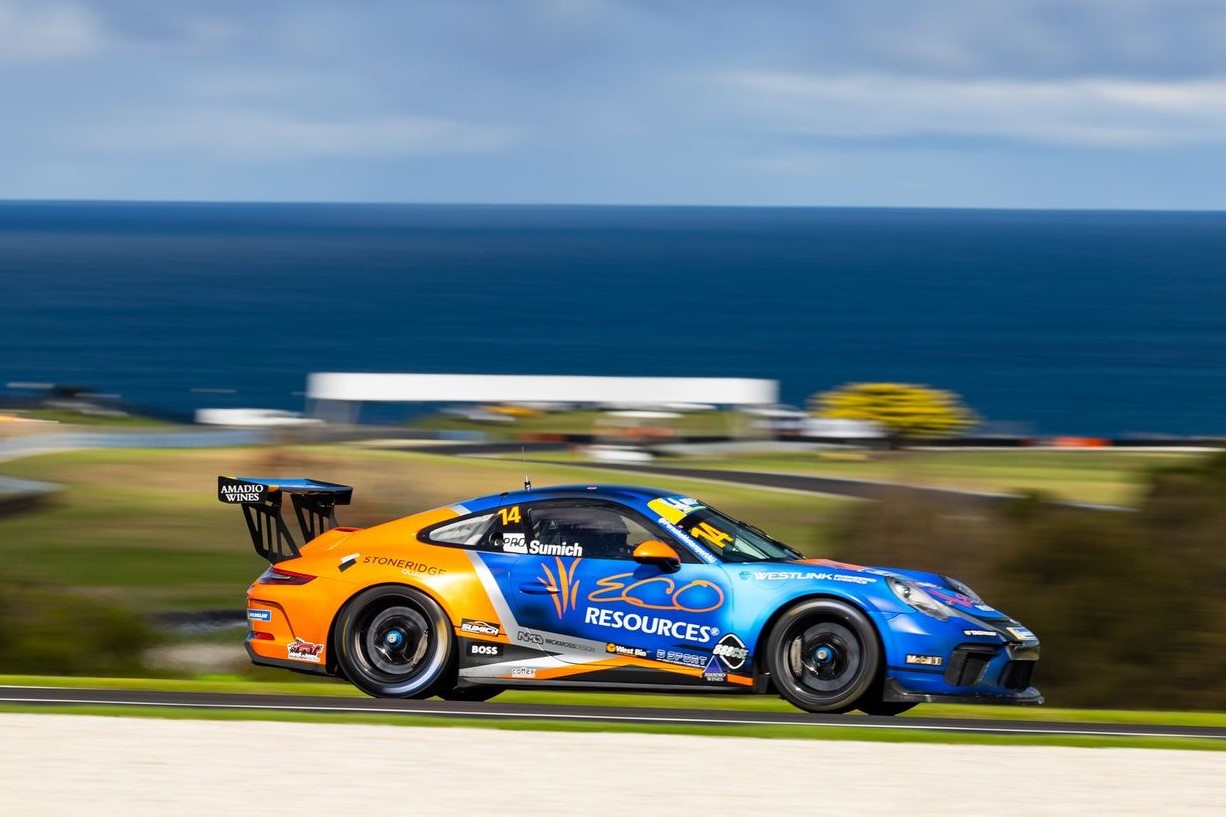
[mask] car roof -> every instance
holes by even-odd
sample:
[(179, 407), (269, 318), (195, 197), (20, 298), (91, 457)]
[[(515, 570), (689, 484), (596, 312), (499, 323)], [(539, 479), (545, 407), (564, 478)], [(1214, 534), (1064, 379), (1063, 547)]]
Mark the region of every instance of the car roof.
[(575, 484), (569, 485), (548, 486), (526, 490), (518, 490), (468, 499), (455, 504), (469, 512), (477, 512), (510, 504), (523, 503), (553, 499), (575, 499), (604, 500), (634, 507), (643, 507), (650, 500), (661, 497), (678, 496), (677, 492), (648, 487), (611, 484)]

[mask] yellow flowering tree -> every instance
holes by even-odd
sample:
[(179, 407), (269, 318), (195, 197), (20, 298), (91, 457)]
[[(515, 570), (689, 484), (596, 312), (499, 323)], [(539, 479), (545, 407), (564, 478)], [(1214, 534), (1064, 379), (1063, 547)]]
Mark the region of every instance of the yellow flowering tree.
[(977, 422), (974, 414), (962, 404), (960, 396), (952, 392), (923, 385), (899, 383), (851, 383), (809, 397), (809, 411), (822, 418), (866, 421), (880, 424), (893, 445), (900, 446), (910, 441), (937, 439), (952, 437), (974, 426)]

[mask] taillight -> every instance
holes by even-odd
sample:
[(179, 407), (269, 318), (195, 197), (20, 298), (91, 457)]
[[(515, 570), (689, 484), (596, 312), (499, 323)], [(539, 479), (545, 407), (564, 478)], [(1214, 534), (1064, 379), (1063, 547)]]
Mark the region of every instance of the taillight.
[(271, 565), (257, 580), (257, 584), (272, 585), (304, 585), (317, 577), (311, 575), (292, 571), (275, 565)]

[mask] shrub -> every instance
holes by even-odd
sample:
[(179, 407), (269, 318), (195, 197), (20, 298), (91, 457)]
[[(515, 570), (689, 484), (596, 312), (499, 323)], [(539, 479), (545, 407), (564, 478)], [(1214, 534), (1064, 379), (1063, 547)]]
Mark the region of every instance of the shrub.
[(155, 642), (153, 631), (140, 617), (121, 606), (81, 593), (47, 586), (26, 585), (0, 582), (0, 672), (9, 674), (126, 675), (140, 673), (142, 653)]

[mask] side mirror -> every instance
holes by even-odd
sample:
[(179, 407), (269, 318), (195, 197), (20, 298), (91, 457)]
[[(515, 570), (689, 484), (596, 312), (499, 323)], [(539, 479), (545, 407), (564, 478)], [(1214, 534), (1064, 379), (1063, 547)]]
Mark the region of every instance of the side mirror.
[(633, 554), (634, 561), (644, 564), (652, 564), (657, 566), (664, 572), (675, 572), (680, 569), (681, 562), (679, 556), (671, 546), (656, 540), (646, 540), (635, 547)]

